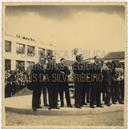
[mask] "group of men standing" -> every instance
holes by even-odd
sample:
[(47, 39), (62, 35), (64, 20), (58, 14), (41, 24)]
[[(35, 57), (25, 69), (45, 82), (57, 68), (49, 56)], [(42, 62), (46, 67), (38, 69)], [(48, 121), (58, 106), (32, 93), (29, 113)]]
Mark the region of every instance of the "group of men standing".
[[(94, 63), (88, 63), (84, 61), (82, 55), (77, 55), (76, 57), (76, 61), (72, 66), (73, 73), (74, 87), (75, 91), (74, 94), (75, 104), (74, 104), (76, 108), (80, 108), (88, 103), (91, 108), (99, 107), (103, 107), (102, 103), (101, 102), (101, 93), (103, 93), (103, 98), (104, 102), (107, 106), (111, 106), (110, 100), (112, 95), (112, 102), (115, 103), (118, 101), (122, 104), (123, 102), (123, 97), (121, 93), (120, 80), (119, 82), (116, 75), (115, 77), (115, 68), (114, 68), (109, 64), (107, 65), (96, 57), (94, 57)], [(31, 83), (34, 88), (33, 87), (32, 107), (35, 112), (37, 108), (41, 108), (41, 92), (43, 91), (44, 106), (49, 106), (49, 109), (59, 109), (58, 102), (58, 94), (60, 97), (61, 107), (65, 106), (64, 105), (64, 92), (68, 108), (69, 107), (73, 107), (71, 103), (71, 99), (69, 90), (68, 81), (68, 76), (70, 73), (70, 71), (68, 67), (65, 63), (65, 59), (64, 58), (60, 59), (60, 63), (56, 63), (56, 58), (57, 57), (53, 56), (47, 59), (48, 63), (46, 65), (46, 58), (40, 58), (39, 63), (34, 65), (31, 71)], [(113, 88), (112, 84), (114, 79), (113, 78), (113, 77), (117, 80), (115, 86), (116, 84), (116, 88)], [(48, 102), (47, 99), (47, 90), (48, 92)]]
[[(67, 105), (68, 107), (72, 107), (71, 103), (69, 90), (68, 83), (68, 76), (70, 73), (70, 72), (69, 68), (65, 65), (64, 60), (66, 59), (62, 58), (60, 61), (60, 63), (56, 63), (56, 58), (57, 57), (53, 56), (49, 58), (48, 57), (48, 62), (46, 65), (46, 58), (40, 58), (39, 63), (33, 66), (31, 73), (31, 81), (33, 88), (32, 106), (32, 107), (35, 112), (37, 108), (41, 108), (41, 91), (43, 91), (44, 106), (49, 106), (49, 109), (59, 109), (58, 104), (58, 94), (60, 95), (61, 107), (65, 106), (64, 105), (64, 92), (65, 94)], [(47, 90), (48, 92), (48, 104), (47, 101)]]

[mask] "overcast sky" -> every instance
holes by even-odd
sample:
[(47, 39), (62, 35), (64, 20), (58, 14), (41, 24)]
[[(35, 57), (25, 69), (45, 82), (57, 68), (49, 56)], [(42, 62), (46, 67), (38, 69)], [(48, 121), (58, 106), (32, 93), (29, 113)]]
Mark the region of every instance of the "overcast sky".
[(6, 32), (12, 34), (18, 34), (28, 36), (40, 41), (42, 41), (45, 43), (51, 43), (55, 45), (57, 50), (70, 51), (74, 48), (81, 48), (87, 51), (91, 51), (91, 53), (97, 50), (101, 52), (105, 52), (106, 53), (110, 51), (121, 51), (125, 49), (125, 31), (124, 33), (125, 25), (125, 10), (123, 6), (68, 6), (15, 6), (11, 7), (7, 7), (6, 10)]

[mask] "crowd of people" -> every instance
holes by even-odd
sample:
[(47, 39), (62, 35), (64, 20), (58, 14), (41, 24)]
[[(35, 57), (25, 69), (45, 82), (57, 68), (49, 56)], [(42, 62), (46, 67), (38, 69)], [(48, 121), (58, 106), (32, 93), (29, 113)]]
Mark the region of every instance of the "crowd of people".
[[(43, 102), (44, 106), (48, 106), (48, 110), (54, 109), (58, 109), (65, 106), (64, 103), (66, 99), (67, 108), (68, 107), (81, 108), (85, 105), (89, 105), (90, 108), (93, 108), (98, 107), (103, 108), (104, 105), (109, 106), (111, 106), (111, 104), (116, 104), (118, 101), (119, 105), (124, 103), (124, 63), (123, 63), (119, 61), (105, 62), (101, 59), (100, 59), (95, 56), (94, 58), (94, 62), (92, 63), (84, 60), (82, 55), (81, 54), (76, 56), (76, 60), (72, 66), (73, 76), (72, 74), (74, 86), (74, 96), (73, 94), (74, 103), (72, 103), (71, 98), (71, 93), (69, 87), (69, 75), (72, 73), (68, 66), (65, 62), (65, 58), (61, 58), (59, 63), (56, 62), (56, 57), (54, 56), (47, 58), (44, 57), (39, 59), (39, 63), (35, 64), (31, 69), (30, 72), (20, 71), (11, 73), (11, 70), (10, 72), (6, 71), (6, 86), (5, 88), (6, 96), (11, 96), (17, 91), (22, 88), (26, 86), (33, 91), (32, 98), (32, 108), (35, 112), (38, 108), (42, 108), (41, 104), (42, 100), (41, 97), (41, 93), (43, 93)], [(15, 86), (20, 85), (17, 87)], [(47, 59), (47, 64), (46, 62)]]
[(16, 94), (14, 93), (16, 93), (25, 87), (26, 87), (27, 83), (27, 79), (26, 78), (27, 72), (24, 70), (16, 69), (18, 70), (7, 70), (9, 69), (5, 70), (5, 97), (10, 97), (14, 95)]

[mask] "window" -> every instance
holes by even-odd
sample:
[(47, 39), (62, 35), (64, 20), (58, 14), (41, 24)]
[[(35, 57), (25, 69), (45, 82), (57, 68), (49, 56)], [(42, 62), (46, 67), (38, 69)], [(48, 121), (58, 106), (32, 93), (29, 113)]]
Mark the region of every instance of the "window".
[(5, 59), (5, 70), (11, 70), (11, 60), (9, 59)]
[(35, 54), (35, 47), (31, 46), (27, 46), (27, 55), (30, 56), (34, 56)]
[(11, 41), (7, 41), (6, 39), (5, 44), (5, 51), (7, 52), (11, 52)]
[(39, 48), (39, 57), (44, 57), (45, 55), (45, 49), (43, 48)]
[(25, 45), (20, 43), (17, 43), (16, 46), (16, 53), (19, 54), (25, 54)]
[(53, 57), (53, 51), (49, 49), (47, 51), (47, 56), (51, 57), (52, 55)]
[(17, 60), (16, 63), (16, 69), (21, 70), (25, 70), (25, 63), (26, 62)]

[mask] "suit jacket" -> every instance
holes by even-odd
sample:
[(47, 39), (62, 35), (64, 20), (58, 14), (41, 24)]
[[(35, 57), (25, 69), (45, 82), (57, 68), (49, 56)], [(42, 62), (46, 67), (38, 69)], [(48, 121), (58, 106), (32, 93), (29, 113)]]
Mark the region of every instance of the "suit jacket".
[(88, 86), (92, 84), (90, 74), (91, 76), (92, 70), (92, 64), (86, 63), (84, 63), (84, 67), (83, 70), (85, 71), (83, 71), (85, 75), (88, 75), (88, 80), (89, 80), (91, 81), (86, 81), (84, 82), (85, 86)]
[(38, 63), (39, 64), (35, 64), (32, 68), (31, 73), (31, 77), (33, 85), (42, 86), (45, 84), (44, 77), (46, 72), (45, 71), (44, 66), (42, 66)]
[(60, 82), (60, 83), (65, 84), (63, 83), (68, 83), (68, 75), (70, 74), (70, 70), (69, 70), (68, 66), (67, 66), (63, 64), (60, 63), (58, 64), (59, 68), (58, 66), (59, 70)]
[(84, 72), (84, 70), (83, 63), (76, 62), (72, 65), (73, 73), (74, 71), (74, 76), (76, 76), (74, 79), (75, 83), (83, 84), (83, 82), (81, 82), (80, 77), (81, 79), (81, 74), (85, 73)]
[[(102, 68), (101, 64), (99, 64), (93, 63), (91, 69), (92, 67), (91, 72), (93, 74), (93, 78), (95, 74), (98, 79), (98, 77), (103, 79), (103, 75), (101, 69)], [(102, 83), (103, 81), (104, 80), (100, 81), (99, 78), (97, 81), (96, 79), (93, 83), (94, 85), (98, 85)]]
[(112, 74), (111, 70), (103, 70), (102, 74), (103, 72), (103, 86), (106, 85), (110, 86), (112, 83)]
[(54, 63), (48, 63), (47, 65), (46, 72), (48, 79), (47, 84), (48, 86), (57, 85), (57, 83), (58, 83), (56, 79), (57, 79), (57, 74), (61, 73), (60, 72), (58, 68), (58, 64), (57, 63), (53, 64)]

